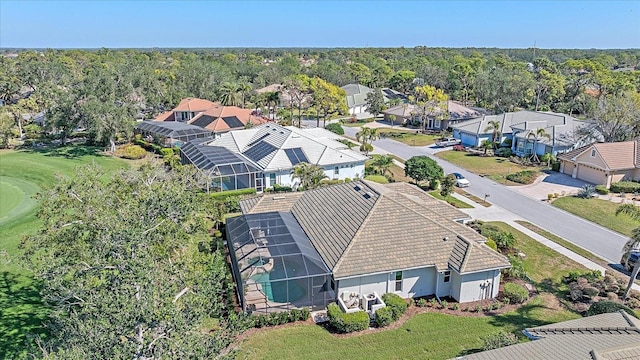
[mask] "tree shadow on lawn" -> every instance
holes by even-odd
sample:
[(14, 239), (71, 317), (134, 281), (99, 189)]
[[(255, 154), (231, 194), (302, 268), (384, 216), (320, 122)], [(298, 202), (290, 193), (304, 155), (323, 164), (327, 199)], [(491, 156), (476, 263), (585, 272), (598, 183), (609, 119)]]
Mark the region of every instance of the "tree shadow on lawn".
[(46, 156), (59, 157), (64, 157), (68, 159), (80, 158), (84, 156), (103, 156), (103, 149), (99, 147), (80, 145), (65, 145), (67, 146), (55, 147), (51, 146), (37, 147), (26, 147), (21, 149), (22, 151), (43, 154)]
[(0, 359), (7, 359), (18, 358), (28, 347), (28, 342), (32, 335), (46, 336), (46, 332), (43, 326), (43, 322), (46, 318), (49, 310), (41, 300), (39, 284), (23, 275), (2, 271), (0, 275)]

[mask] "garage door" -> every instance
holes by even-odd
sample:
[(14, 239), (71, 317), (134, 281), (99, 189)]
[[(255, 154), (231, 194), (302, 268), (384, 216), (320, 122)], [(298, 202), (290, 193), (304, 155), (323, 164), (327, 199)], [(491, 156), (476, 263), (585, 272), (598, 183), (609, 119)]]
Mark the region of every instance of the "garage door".
[(463, 145), (468, 146), (475, 146), (479, 145), (477, 143), (476, 136), (463, 133), (461, 133), (461, 137), (460, 138)]
[(606, 179), (605, 178), (605, 171), (592, 167), (586, 165), (580, 164), (578, 170), (577, 178), (594, 184), (604, 184)]
[(574, 163), (567, 161), (562, 161), (563, 165), (562, 167), (563, 171), (563, 173), (568, 175), (573, 176)]

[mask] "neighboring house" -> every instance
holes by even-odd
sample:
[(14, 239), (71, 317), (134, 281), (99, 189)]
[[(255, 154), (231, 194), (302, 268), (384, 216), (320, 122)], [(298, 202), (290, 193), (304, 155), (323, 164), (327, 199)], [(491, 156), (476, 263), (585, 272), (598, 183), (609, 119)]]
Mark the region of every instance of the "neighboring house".
[(507, 140), (511, 141), (511, 150), (519, 156), (532, 155), (535, 141), (529, 136), (536, 133), (538, 129), (543, 129), (551, 138), (542, 137), (538, 139), (535, 151), (538, 155), (549, 153), (556, 154), (566, 152), (594, 141), (594, 137), (590, 135), (580, 135), (580, 128), (592, 126), (590, 122), (580, 121), (568, 115), (549, 112), (539, 112), (525, 111), (512, 112), (495, 115), (488, 115), (450, 126), (453, 130), (453, 136), (461, 140), (463, 145), (470, 146), (479, 146), (486, 140), (492, 140), (493, 132), (487, 129), (491, 121), (496, 121), (500, 124), (499, 128), (501, 135), (500, 144)]
[(601, 314), (527, 329), (522, 332), (532, 341), (458, 357), (455, 359), (462, 360), (509, 360), (516, 359), (539, 360), (609, 360), (640, 359), (640, 320), (622, 311), (611, 313)]
[[(183, 163), (191, 163), (211, 176), (214, 183), (213, 187), (218, 190), (230, 190), (255, 187), (258, 192), (276, 185), (297, 187), (299, 180), (291, 178), (291, 171), (297, 164), (304, 162), (317, 165), (323, 168), (328, 179), (354, 179), (364, 176), (364, 164), (368, 157), (350, 149), (342, 143), (338, 142), (339, 136), (322, 128), (300, 129), (296, 127), (285, 127), (271, 123), (247, 129), (229, 132), (214, 140), (186, 145), (180, 150)], [(226, 173), (220, 169), (238, 163), (238, 159), (247, 166), (235, 173)], [(232, 153), (232, 157), (220, 155), (222, 153)], [(209, 148), (222, 148), (218, 152)], [(243, 171), (251, 169), (248, 173)]]
[(185, 123), (172, 121), (158, 122), (160, 121), (143, 121), (136, 124), (134, 131), (135, 134), (140, 134), (144, 140), (157, 143), (167, 147), (182, 146), (184, 143), (198, 139), (213, 139), (213, 133), (203, 128)]
[(256, 93), (261, 94), (269, 92), (276, 92), (279, 96), (280, 102), (277, 106), (285, 107), (289, 106), (291, 100), (289, 95), (285, 92), (282, 84), (272, 84), (265, 87), (255, 90)]
[[(348, 84), (341, 87), (346, 93), (346, 98), (347, 106), (349, 110), (349, 114), (354, 115), (365, 113), (367, 107), (366, 98), (368, 94), (374, 91), (374, 89), (358, 84)], [(392, 100), (396, 100), (402, 102), (407, 102), (408, 100), (407, 96), (397, 91), (387, 88), (382, 88), (381, 90), (385, 103), (388, 103)]]
[(205, 129), (213, 133), (217, 136), (232, 130), (243, 129), (248, 126), (264, 124), (270, 120), (260, 115), (253, 110), (240, 108), (235, 106), (224, 106), (218, 103), (196, 98), (186, 98), (181, 101), (176, 108), (157, 116), (153, 121), (168, 121), (185, 122)]
[[(447, 104), (448, 115), (444, 119), (441, 115), (442, 110), (435, 112), (434, 116), (429, 116), (425, 124), (425, 129), (438, 131), (445, 130), (454, 124), (458, 124), (468, 120), (480, 117), (484, 114), (479, 110), (466, 107), (454, 101), (449, 100)], [(423, 109), (417, 105), (411, 104), (401, 104), (383, 111), (385, 120), (391, 121), (391, 115), (395, 116), (395, 123), (401, 124), (407, 122), (417, 124), (421, 124), (422, 120), (421, 116)]]
[(294, 307), (311, 306), (314, 310), (321, 309), (345, 294), (367, 299), (374, 294), (395, 293), (404, 298), (427, 296), (450, 297), (462, 303), (494, 298), (498, 293), (500, 282), (500, 270), (510, 266), (508, 259), (485, 245), (486, 239), (464, 224), (471, 217), (444, 202), (437, 200), (418, 188), (407, 183), (399, 182), (385, 185), (359, 180), (301, 192), (270, 194), (239, 201), (243, 215), (228, 219), (226, 229), (230, 256), (240, 304), (244, 310), (269, 311)]
[(557, 157), (560, 161), (560, 172), (566, 174), (570, 175), (575, 178), (595, 184), (601, 184), (609, 188), (613, 183), (625, 180), (640, 180), (640, 140), (608, 143), (594, 143), (563, 154)]

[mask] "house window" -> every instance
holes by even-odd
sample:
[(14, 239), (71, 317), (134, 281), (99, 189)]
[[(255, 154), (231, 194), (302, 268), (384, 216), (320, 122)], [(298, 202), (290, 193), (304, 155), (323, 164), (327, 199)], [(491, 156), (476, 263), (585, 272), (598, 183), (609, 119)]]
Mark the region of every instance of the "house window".
[(451, 271), (444, 271), (443, 276), (443, 282), (446, 283), (450, 282), (451, 276)]
[(593, 149), (591, 151), (591, 157), (595, 157), (596, 155), (596, 151), (597, 150)]
[(269, 173), (269, 185), (272, 186), (276, 183), (276, 175), (275, 173), (271, 173), (270, 175)]
[(437, 119), (434, 122), (434, 128), (439, 129), (440, 129), (441, 125), (441, 121)]
[(399, 271), (395, 272), (395, 291), (399, 292), (402, 291), (402, 275), (403, 277), (402, 271)]
[(339, 166), (335, 166), (334, 171), (334, 175), (339, 175)]

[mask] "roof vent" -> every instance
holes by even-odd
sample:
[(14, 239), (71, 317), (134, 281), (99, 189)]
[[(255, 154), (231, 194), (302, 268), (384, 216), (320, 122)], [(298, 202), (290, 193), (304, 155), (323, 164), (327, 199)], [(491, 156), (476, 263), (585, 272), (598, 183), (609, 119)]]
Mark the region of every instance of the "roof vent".
[(284, 134), (284, 132), (282, 131), (280, 131), (280, 134)]
[(285, 199), (285, 196), (275, 196), (271, 198), (273, 199), (271, 200), (281, 200)]
[(367, 192), (363, 194), (363, 196), (365, 199), (369, 199), (371, 198), (371, 194), (368, 192)]
[(448, 241), (448, 237), (444, 236), (446, 237), (443, 237), (443, 241)]
[(362, 189), (357, 185), (355, 186), (354, 187), (355, 192), (356, 191), (360, 191)]

